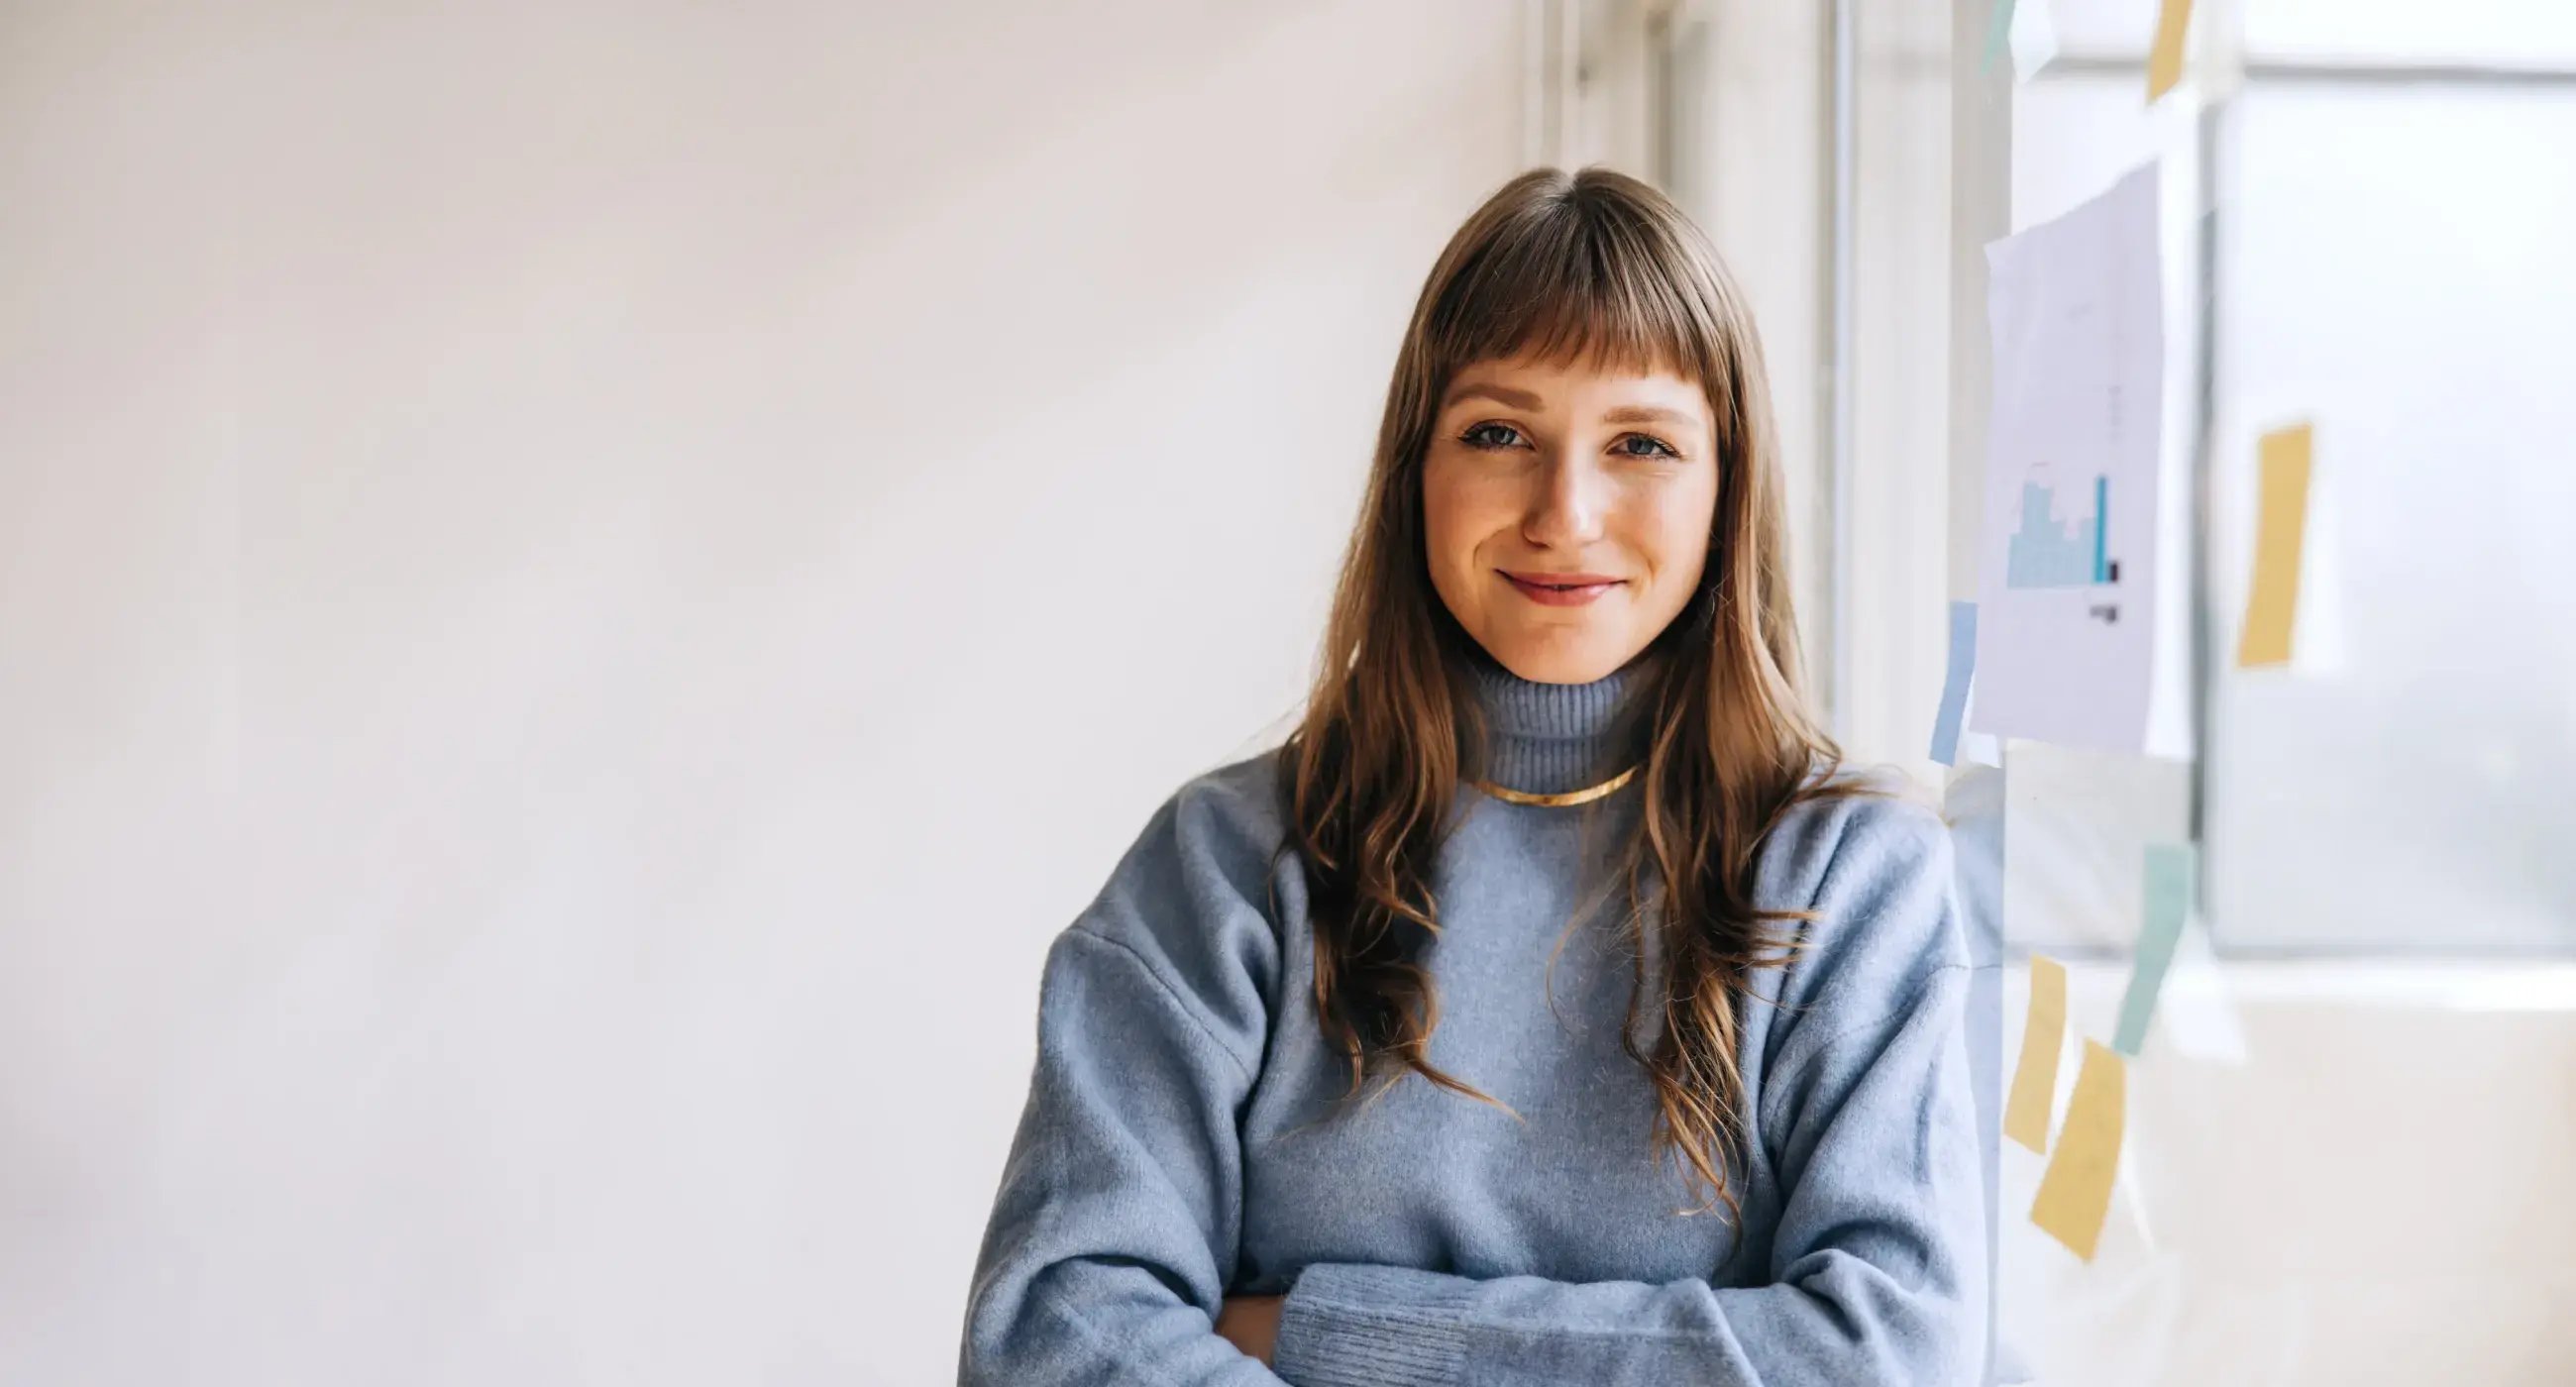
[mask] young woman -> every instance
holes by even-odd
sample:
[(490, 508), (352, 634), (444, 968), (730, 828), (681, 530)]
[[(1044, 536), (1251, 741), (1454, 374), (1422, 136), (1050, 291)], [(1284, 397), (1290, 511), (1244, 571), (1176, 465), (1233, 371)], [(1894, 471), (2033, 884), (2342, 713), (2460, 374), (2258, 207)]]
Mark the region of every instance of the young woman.
[(1967, 968), (1938, 818), (1845, 771), (1801, 701), (1767, 385), (1747, 308), (1700, 233), (1659, 193), (1615, 172), (1539, 170), (1513, 180), (1465, 223), (1432, 270), (1397, 359), (1364, 507), (1350, 542), (1307, 714), (1285, 746), (1181, 786), (1045, 958), (1035, 1073), (971, 1283), (961, 1384), (1297, 1384), (1302, 1387), (1554, 1384), (1951, 1384), (1977, 1379), (1985, 1335), (1985, 1219), (1962, 1023)]

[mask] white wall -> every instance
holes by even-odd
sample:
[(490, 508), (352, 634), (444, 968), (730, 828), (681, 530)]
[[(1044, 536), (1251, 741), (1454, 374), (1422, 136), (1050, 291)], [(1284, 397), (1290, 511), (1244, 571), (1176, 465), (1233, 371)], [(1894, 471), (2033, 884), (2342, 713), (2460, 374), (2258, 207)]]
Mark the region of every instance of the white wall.
[(14, 1382), (934, 1382), (950, 1374), (968, 1267), (1028, 1074), (1038, 959), (1165, 792), (1276, 724), (1298, 697), (1404, 315), (1438, 245), (1523, 148), (1517, 12), (1475, 0), (1212, 6), (456, 6), (20, 6), (0, 24), (0, 1188), (0, 1380)]

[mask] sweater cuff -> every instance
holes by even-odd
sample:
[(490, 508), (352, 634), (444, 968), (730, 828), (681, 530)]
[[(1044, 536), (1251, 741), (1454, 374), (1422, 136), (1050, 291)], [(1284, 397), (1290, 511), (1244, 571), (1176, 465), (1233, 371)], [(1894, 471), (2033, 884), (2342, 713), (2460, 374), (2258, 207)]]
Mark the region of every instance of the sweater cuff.
[(1452, 1387), (1461, 1382), (1468, 1337), (1462, 1314), (1468, 1296), (1456, 1278), (1409, 1269), (1359, 1264), (1321, 1263), (1304, 1268), (1284, 1300), (1273, 1352), (1275, 1373), (1300, 1387)]

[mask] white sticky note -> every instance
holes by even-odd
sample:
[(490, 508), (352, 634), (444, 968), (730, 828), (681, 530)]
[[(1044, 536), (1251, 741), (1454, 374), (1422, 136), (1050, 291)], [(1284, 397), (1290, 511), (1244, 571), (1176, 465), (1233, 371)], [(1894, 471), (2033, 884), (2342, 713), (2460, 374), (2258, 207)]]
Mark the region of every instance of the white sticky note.
[(2009, 43), (2017, 81), (2028, 82), (2059, 53), (2059, 43), (2052, 17), (2052, 0), (2021, 0), (2011, 19)]

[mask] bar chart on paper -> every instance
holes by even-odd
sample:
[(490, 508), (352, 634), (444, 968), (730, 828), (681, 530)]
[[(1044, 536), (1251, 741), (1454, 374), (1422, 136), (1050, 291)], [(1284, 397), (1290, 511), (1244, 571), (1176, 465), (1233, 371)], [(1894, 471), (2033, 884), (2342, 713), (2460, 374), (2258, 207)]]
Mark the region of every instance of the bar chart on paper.
[(1970, 729), (2002, 736), (2133, 753), (2145, 748), (2155, 665), (2163, 337), (2156, 167), (2149, 164), (2085, 205), (1987, 246), (1994, 394), (1989, 416)]
[(2082, 587), (2117, 583), (2118, 563), (2109, 554), (2109, 477), (2096, 475), (2089, 490), (2089, 511), (2061, 521), (2056, 489), (2028, 479), (2022, 484), (2018, 525), (2007, 540), (2005, 586), (2018, 589)]

